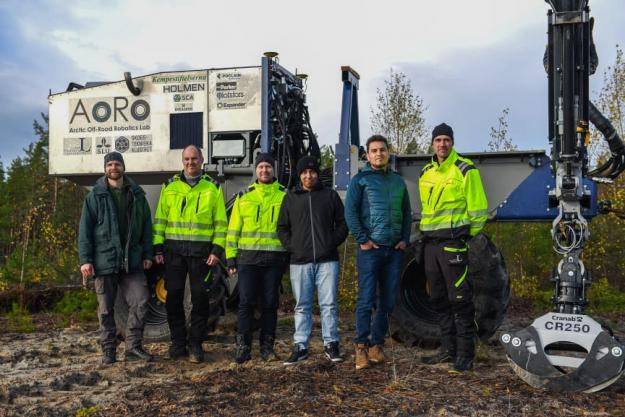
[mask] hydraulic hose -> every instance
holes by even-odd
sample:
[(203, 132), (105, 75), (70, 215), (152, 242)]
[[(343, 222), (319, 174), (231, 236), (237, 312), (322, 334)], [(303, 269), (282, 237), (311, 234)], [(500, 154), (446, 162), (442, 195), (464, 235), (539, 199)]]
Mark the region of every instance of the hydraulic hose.
[(592, 102), (589, 102), (589, 118), (591, 122), (602, 134), (607, 142), (611, 153), (611, 158), (605, 163), (588, 174), (591, 176), (607, 177), (614, 180), (625, 168), (625, 144), (610, 121), (600, 112)]

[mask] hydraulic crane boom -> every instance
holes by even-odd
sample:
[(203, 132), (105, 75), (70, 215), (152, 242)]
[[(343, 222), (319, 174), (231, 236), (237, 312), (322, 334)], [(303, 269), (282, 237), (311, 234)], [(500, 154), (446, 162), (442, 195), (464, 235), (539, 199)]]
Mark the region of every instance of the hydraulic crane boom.
[[(589, 76), (596, 71), (598, 60), (592, 37), (593, 22), (587, 0), (546, 0), (551, 8), (548, 13), (548, 46), (543, 60), (548, 76), (549, 124), (549, 138), (552, 154), (552, 170), (555, 177), (555, 189), (549, 193), (550, 206), (558, 208), (558, 214), (552, 225), (553, 248), (562, 258), (555, 269), (552, 278), (554, 285), (554, 311), (537, 319), (527, 328), (517, 332), (502, 334), (501, 339), (513, 368), (522, 379), (536, 387), (544, 387), (557, 391), (597, 391), (613, 383), (622, 373), (624, 364), (623, 345), (595, 320), (583, 314), (587, 302), (586, 291), (591, 282), (591, 277), (582, 260), (582, 252), (585, 242), (590, 236), (587, 220), (582, 216), (582, 209), (591, 206), (590, 192), (583, 184), (583, 179), (589, 177), (596, 181), (611, 181), (623, 171), (624, 145), (612, 125), (589, 100)], [(589, 120), (606, 136), (612, 154), (609, 162), (588, 173), (587, 147), (589, 136)]]

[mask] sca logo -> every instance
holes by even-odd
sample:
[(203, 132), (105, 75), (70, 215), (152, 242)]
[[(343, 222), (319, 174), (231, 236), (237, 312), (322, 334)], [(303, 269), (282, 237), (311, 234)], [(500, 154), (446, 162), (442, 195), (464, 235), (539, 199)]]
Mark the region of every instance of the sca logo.
[(174, 102), (189, 101), (193, 101), (194, 97), (194, 95), (192, 94), (176, 94), (173, 96)]
[(88, 123), (99, 123), (124, 121), (128, 122), (130, 118), (136, 121), (144, 121), (150, 116), (150, 105), (146, 100), (142, 99), (134, 100), (131, 104), (127, 97), (115, 97), (113, 98), (99, 99), (92, 105), (87, 104), (81, 99), (78, 100), (74, 107), (70, 121), (70, 125), (76, 120), (82, 119)]

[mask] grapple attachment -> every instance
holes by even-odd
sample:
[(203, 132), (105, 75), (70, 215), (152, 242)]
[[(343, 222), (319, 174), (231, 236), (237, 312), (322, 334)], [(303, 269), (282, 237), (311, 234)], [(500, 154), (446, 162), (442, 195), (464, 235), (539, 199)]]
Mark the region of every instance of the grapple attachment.
[(593, 392), (598, 391), (614, 383), (624, 371), (625, 353), (625, 346), (621, 343), (597, 322), (588, 316), (579, 314), (548, 313), (538, 318), (528, 327), (516, 332), (503, 333), (499, 339), (507, 353), (508, 359), (515, 373), (528, 384), (537, 388), (544, 388), (557, 392)]

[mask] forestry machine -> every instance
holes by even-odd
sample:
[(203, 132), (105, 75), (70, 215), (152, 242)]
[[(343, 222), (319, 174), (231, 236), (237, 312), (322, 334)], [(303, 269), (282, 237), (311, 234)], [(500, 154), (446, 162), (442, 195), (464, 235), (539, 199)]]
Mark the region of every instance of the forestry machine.
[[(555, 188), (548, 195), (551, 207), (558, 207), (558, 214), (552, 225), (553, 248), (562, 258), (554, 269), (551, 279), (554, 286), (553, 311), (538, 318), (527, 328), (514, 332), (504, 332), (500, 337), (512, 368), (524, 381), (533, 386), (561, 392), (596, 392), (615, 382), (624, 371), (625, 346), (613, 336), (608, 328), (584, 314), (591, 277), (582, 260), (582, 252), (585, 242), (589, 237), (588, 222), (582, 215), (582, 209), (591, 204), (590, 193), (581, 180), (588, 179), (597, 182), (612, 182), (625, 168), (625, 145), (612, 125), (589, 100), (589, 76), (595, 72), (598, 60), (592, 37), (593, 22), (587, 0), (546, 0), (550, 7), (548, 14), (548, 43), (544, 58), (544, 65), (548, 75), (549, 134), (552, 156), (552, 173), (555, 178)], [(610, 160), (589, 172), (587, 149), (589, 138), (589, 121), (605, 136), (611, 153)], [(612, 210), (608, 202), (599, 203), (599, 210), (605, 212)]]

